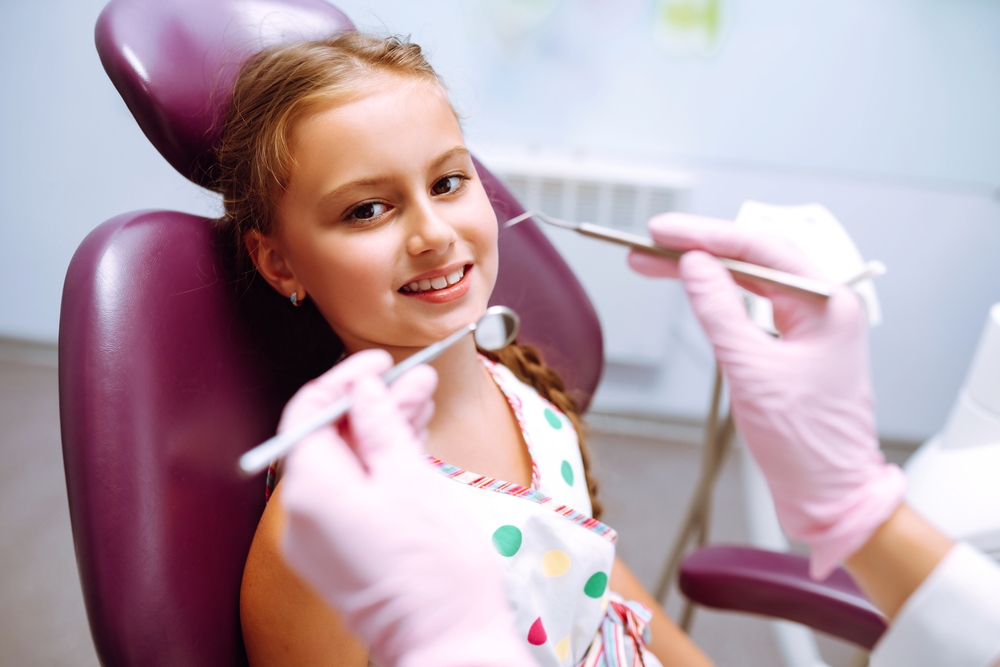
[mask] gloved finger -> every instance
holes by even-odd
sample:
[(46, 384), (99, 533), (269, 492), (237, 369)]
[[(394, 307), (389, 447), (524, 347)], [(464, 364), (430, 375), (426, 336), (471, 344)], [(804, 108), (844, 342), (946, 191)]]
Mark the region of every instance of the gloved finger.
[(400, 462), (411, 458), (415, 460), (420, 452), (421, 448), (415, 437), (412, 426), (407, 422), (384, 384), (379, 379), (368, 376), (360, 378), (353, 386), (351, 392), (350, 427), (354, 448), (362, 462), (371, 470), (389, 461)]
[(698, 251), (690, 251), (683, 256), (680, 262), (680, 276), (694, 311), (716, 351), (716, 355), (723, 366), (736, 354), (745, 351), (748, 346), (773, 344), (773, 340), (750, 320), (743, 298), (731, 276), (717, 259), (706, 253)]
[(281, 504), (287, 510), (307, 511), (315, 508), (317, 502), (328, 494), (331, 489), (336, 489), (346, 497), (354, 497), (364, 485), (367, 474), (358, 457), (343, 440), (332, 433), (325, 437), (312, 437), (304, 439), (290, 451), (283, 463), (284, 472), (281, 483)]
[(386, 350), (376, 349), (369, 349), (353, 354), (314, 380), (318, 387), (332, 394), (336, 393), (336, 399), (346, 394), (349, 386), (361, 376), (383, 374), (393, 366), (393, 359)]
[(416, 435), (417, 441), (426, 447), (428, 433), (428, 426), (435, 412), (435, 406), (433, 401), (429, 401), (424, 406), (420, 413), (412, 416), (409, 421)]
[[(814, 279), (823, 280), (827, 279), (798, 248), (788, 240), (773, 235), (736, 228), (730, 222), (688, 214), (668, 213), (653, 217), (648, 224), (653, 239), (661, 245), (682, 250), (700, 249), (717, 256), (740, 260)], [(756, 286), (759, 284), (748, 282), (748, 286)], [(761, 285), (759, 289), (768, 289)]]
[(323, 573), (330, 573), (332, 553), (336, 554), (337, 544), (344, 545), (343, 536), (354, 536), (370, 527), (370, 518), (356, 509), (358, 505), (367, 506), (378, 500), (379, 489), (375, 488), (357, 457), (342, 440), (333, 441), (314, 438), (299, 444), (290, 454), (286, 462), (287, 470), (271, 502), (278, 501), (286, 515), (281, 547), (285, 561), (299, 574), (310, 581), (323, 580)]
[(773, 300), (775, 325), (787, 340), (801, 340), (816, 336), (829, 340), (838, 339), (842, 341), (855, 338), (867, 339), (869, 327), (860, 295), (849, 287), (841, 286), (826, 300), (796, 298), (790, 294)]
[(437, 385), (437, 373), (431, 366), (421, 365), (406, 373), (390, 385), (389, 390), (390, 394), (396, 402), (405, 419), (409, 422), (415, 431), (425, 428), (430, 414), (433, 414), (433, 407), (432, 397)]
[(630, 267), (641, 275), (652, 277), (656, 277), (679, 278), (679, 269), (678, 262), (665, 258), (656, 256), (637, 250), (631, 250), (628, 255), (627, 260)]
[[(805, 333), (817, 327), (822, 328), (824, 320), (823, 314), (829, 306), (832, 299), (823, 299), (788, 291), (770, 295), (773, 311), (773, 319), (775, 327), (782, 335), (785, 340), (790, 341)], [(839, 288), (844, 291), (850, 288)]]
[(359, 377), (366, 375), (379, 375), (392, 366), (392, 357), (383, 350), (366, 350), (353, 355), (315, 379), (303, 385), (289, 401), (283, 412), (278, 431), (285, 431), (293, 424), (307, 419), (346, 395), (351, 384)]

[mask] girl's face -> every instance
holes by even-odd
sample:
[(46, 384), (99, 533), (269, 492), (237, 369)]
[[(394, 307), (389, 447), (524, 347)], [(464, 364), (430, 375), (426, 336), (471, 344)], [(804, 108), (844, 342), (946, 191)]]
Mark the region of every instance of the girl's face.
[(487, 305), (497, 274), (497, 220), (465, 145), (461, 130), (443, 90), (433, 82), (386, 75), (377, 77), (370, 87), (350, 101), (320, 108), (297, 123), (292, 136), (293, 166), (288, 187), (278, 204), (278, 226), (271, 237), (250, 235), (247, 241), (261, 274), (281, 293), (311, 297), (350, 353), (375, 346), (388, 349), (425, 346), (480, 318)]

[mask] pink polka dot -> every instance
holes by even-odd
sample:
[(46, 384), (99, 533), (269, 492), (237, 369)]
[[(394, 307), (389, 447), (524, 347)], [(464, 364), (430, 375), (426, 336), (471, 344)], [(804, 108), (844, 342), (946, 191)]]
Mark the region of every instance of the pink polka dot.
[(528, 633), (527, 639), (530, 644), (538, 646), (544, 644), (547, 640), (547, 634), (542, 623), (542, 619), (538, 617), (531, 626)]

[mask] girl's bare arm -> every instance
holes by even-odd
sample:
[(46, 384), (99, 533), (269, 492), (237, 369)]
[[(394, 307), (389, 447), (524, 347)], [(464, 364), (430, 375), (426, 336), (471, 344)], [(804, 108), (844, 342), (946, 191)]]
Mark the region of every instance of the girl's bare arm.
[(658, 602), (642, 585), (620, 559), (616, 557), (610, 579), (610, 588), (628, 600), (636, 600), (651, 609), (653, 614), (650, 626), (652, 637), (648, 648), (660, 661), (664, 667), (711, 667), (713, 663), (669, 617)]

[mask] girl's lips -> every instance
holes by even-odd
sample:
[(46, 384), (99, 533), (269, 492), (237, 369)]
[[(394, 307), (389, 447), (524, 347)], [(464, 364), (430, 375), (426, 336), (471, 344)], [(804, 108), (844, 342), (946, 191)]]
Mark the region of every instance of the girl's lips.
[(400, 291), (396, 292), (404, 297), (417, 299), (429, 303), (437, 304), (446, 303), (460, 298), (468, 292), (471, 286), (469, 276), (473, 269), (473, 264), (466, 265), (464, 276), (457, 283), (438, 290), (429, 290), (421, 292), (406, 292)]

